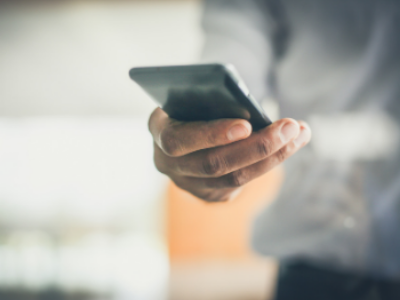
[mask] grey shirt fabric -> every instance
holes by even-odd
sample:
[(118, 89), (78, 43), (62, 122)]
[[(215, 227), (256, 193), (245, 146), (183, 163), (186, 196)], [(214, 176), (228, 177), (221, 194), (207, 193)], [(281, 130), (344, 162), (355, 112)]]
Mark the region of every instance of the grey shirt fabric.
[(307, 120), (314, 133), (312, 142), (285, 163), (286, 178), (278, 199), (259, 214), (253, 228), (252, 244), (259, 253), (283, 259), (306, 259), (322, 265), (392, 278), (400, 279), (400, 97), (400, 2), (385, 0), (205, 0), (203, 23), (206, 39), (203, 60), (235, 64), (256, 99), (273, 98), (279, 101), (281, 116)]

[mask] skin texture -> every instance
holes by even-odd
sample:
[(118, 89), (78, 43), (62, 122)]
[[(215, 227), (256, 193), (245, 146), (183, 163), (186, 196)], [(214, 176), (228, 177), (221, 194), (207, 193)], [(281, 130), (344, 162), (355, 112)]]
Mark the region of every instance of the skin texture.
[(208, 202), (222, 202), (232, 199), (245, 184), (269, 171), (280, 164), (309, 142), (311, 138), (311, 130), (305, 122), (286, 118), (276, 121), (271, 125), (257, 132), (253, 132), (250, 123), (242, 119), (222, 119), (204, 122), (182, 122), (172, 119), (158, 107), (149, 118), (149, 129), (152, 134), (154, 142), (154, 159), (157, 169), (171, 178), (177, 186)]

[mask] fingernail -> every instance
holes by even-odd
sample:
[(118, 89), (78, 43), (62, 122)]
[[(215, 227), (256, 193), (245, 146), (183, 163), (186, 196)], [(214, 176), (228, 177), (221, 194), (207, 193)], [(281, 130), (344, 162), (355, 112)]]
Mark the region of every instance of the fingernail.
[(230, 141), (233, 141), (237, 140), (242, 139), (248, 136), (250, 130), (243, 125), (235, 125), (228, 131), (227, 136)]
[(282, 126), (280, 133), (281, 141), (286, 144), (288, 142), (294, 138), (299, 134), (299, 125), (296, 124), (292, 122), (289, 122)]
[(309, 140), (309, 133), (308, 129), (304, 128), (303, 128), (300, 133), (299, 136), (292, 142), (294, 143), (296, 147), (300, 147)]

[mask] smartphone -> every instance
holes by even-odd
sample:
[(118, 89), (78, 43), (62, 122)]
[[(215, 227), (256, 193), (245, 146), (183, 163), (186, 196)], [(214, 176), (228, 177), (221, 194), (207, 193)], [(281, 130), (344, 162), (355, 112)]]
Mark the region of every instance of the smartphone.
[(131, 69), (129, 73), (131, 79), (133, 80), (147, 92), (170, 117), (182, 121), (206, 121), (224, 118), (240, 118), (248, 120), (252, 124), (254, 132), (272, 123), (256, 100), (252, 97), (243, 81), (236, 70), (232, 65), (214, 64), (200, 64), (198, 65), (170, 66), (156, 67), (144, 67)]

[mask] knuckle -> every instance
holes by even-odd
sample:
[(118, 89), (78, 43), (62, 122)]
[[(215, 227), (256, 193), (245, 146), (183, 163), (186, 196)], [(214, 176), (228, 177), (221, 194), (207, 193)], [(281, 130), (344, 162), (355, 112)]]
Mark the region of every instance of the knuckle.
[(216, 145), (218, 142), (218, 135), (214, 132), (210, 132), (207, 136), (207, 141), (208, 145)]
[(165, 129), (161, 132), (160, 137), (160, 139), (161, 147), (166, 154), (170, 156), (177, 156), (181, 153), (182, 149), (180, 145), (179, 141), (175, 136), (171, 129)]
[(257, 149), (260, 155), (261, 155), (264, 157), (270, 156), (272, 154), (273, 150), (273, 145), (271, 140), (267, 138), (264, 137), (259, 140), (257, 144)]
[(241, 187), (248, 182), (248, 179), (244, 171), (243, 170), (239, 170), (230, 174), (228, 178), (228, 185), (231, 187), (236, 187), (234, 188)]
[(214, 176), (222, 175), (224, 172), (226, 168), (225, 164), (222, 158), (218, 156), (214, 155), (208, 155), (205, 159), (202, 165), (202, 171), (205, 175)]
[(288, 154), (288, 150), (287, 147), (282, 147), (284, 148), (279, 149), (276, 154), (277, 158), (279, 162), (283, 162), (287, 158), (289, 153)]

